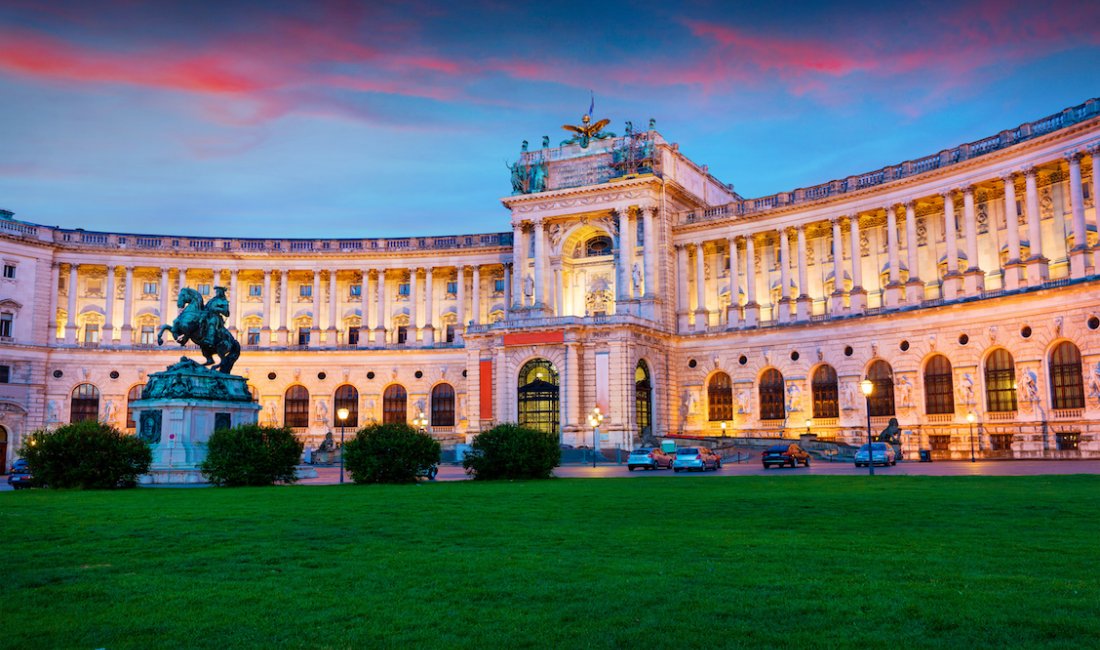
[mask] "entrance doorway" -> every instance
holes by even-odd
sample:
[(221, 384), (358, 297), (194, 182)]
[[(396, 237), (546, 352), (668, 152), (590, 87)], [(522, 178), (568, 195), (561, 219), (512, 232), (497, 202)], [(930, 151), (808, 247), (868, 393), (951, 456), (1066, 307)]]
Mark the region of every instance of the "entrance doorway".
[(526, 363), (520, 371), (518, 379), (518, 424), (530, 428), (560, 435), (560, 417), (559, 376), (552, 363), (545, 359), (535, 359)]
[(635, 396), (636, 420), (638, 428), (638, 435), (643, 441), (652, 436), (653, 430), (652, 423), (653, 419), (652, 386), (650, 375), (647, 364), (644, 360), (639, 360), (635, 374)]

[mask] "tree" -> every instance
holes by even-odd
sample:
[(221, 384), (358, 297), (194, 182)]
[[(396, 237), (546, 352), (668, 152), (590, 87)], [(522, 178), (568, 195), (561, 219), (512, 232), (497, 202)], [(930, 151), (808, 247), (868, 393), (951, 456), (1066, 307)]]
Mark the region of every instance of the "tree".
[(110, 489), (135, 486), (138, 476), (146, 473), (152, 460), (151, 450), (146, 442), (134, 436), (126, 434), (109, 425), (92, 420), (85, 420), (59, 427), (54, 431), (39, 430), (32, 433), (19, 453), (26, 459), (31, 472), (39, 483), (52, 488)]

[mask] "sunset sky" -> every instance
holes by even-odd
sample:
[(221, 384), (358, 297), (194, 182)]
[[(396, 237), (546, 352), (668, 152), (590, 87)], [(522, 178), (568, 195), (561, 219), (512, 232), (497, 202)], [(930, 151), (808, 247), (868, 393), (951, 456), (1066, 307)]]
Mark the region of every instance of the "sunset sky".
[(424, 2), (52, 2), (0, 0), (0, 206), (33, 223), (111, 231), (271, 237), (360, 237), (505, 231), (509, 216), (498, 200), (511, 191), (506, 163), (516, 159), (521, 140), (558, 142), (567, 136), (560, 125), (577, 123), (595, 92), (596, 118), (611, 118), (613, 131), (654, 118), (663, 136), (748, 198), (856, 174), (978, 139), (1100, 96), (1100, 2), (900, 2), (845, 3), (633, 2), (628, 3)]

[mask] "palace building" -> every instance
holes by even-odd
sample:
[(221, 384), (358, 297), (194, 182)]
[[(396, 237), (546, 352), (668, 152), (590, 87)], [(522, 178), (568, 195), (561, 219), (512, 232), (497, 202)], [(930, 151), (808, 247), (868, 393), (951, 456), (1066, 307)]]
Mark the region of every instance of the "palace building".
[[(427, 420), (427, 431), (445, 440), (462, 440), (499, 422), (515, 421), (558, 433), (564, 445), (593, 445), (592, 411), (600, 409), (599, 446), (631, 446), (645, 436), (816, 436), (855, 443), (897, 418), (908, 452), (929, 448), (935, 458), (968, 457), (973, 444), (981, 457), (1100, 457), (1100, 273), (1096, 197), (1100, 190), (1100, 100), (1094, 99), (1039, 120), (996, 132), (986, 138), (868, 172), (765, 197), (745, 198), (680, 153), (653, 126), (614, 137), (586, 120), (570, 142), (523, 151), (512, 168), (511, 224), (506, 232), (425, 237), (338, 239), (233, 238), (104, 232), (42, 226), (0, 211), (0, 451), (6, 466), (29, 431), (90, 417), (133, 431), (132, 403), (149, 376), (198, 349), (180, 349), (168, 332), (158, 347), (158, 330), (177, 316), (176, 296), (182, 286), (211, 297), (215, 286), (227, 287), (232, 312), (227, 325), (244, 347), (233, 372), (245, 376), (261, 408), (260, 422), (290, 426), (311, 444), (339, 426), (336, 409), (349, 408), (348, 428), (375, 422)], [(865, 377), (874, 384), (869, 398), (859, 388)]]

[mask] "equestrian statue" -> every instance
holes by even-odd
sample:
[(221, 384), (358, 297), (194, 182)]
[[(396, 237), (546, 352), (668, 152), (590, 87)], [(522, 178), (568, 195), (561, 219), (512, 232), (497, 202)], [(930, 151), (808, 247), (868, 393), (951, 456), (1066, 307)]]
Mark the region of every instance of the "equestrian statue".
[[(240, 355), (240, 344), (225, 327), (225, 318), (229, 316), (229, 305), (224, 287), (214, 286), (215, 296), (205, 303), (201, 294), (193, 289), (185, 287), (180, 290), (177, 301), (177, 307), (181, 309), (179, 316), (169, 325), (162, 325), (158, 331), (157, 341), (159, 345), (163, 345), (163, 334), (165, 330), (170, 331), (174, 340), (183, 347), (190, 340), (197, 344), (206, 360), (203, 366), (209, 366), (214, 370), (229, 374)], [(216, 353), (221, 358), (217, 363), (213, 358)]]

